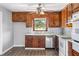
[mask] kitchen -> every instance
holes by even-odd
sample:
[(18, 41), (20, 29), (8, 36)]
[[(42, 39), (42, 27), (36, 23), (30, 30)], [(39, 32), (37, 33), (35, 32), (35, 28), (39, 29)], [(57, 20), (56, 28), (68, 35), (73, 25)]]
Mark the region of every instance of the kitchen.
[[(24, 50), (28, 52), (28, 50), (42, 50), (40, 51), (48, 49), (49, 50), (54, 50), (53, 52), (51, 51), (49, 51), (53, 53), (55, 50), (57, 54), (55, 56), (79, 56), (79, 47), (78, 49), (79, 44), (79, 40), (77, 39), (79, 39), (78, 35), (79, 37), (79, 21), (78, 17), (79, 13), (79, 4), (77, 3), (66, 3), (68, 4), (60, 3), (54, 3), (42, 4), (43, 3), (34, 4), (36, 3), (32, 4), (22, 4), (24, 3), (18, 4), (12, 4), (6, 3), (8, 4), (2, 3), (4, 4), (0, 4), (0, 11), (2, 16), (0, 16), (0, 17), (3, 21), (2, 20), (3, 26), (2, 24), (3, 28), (3, 38), (4, 39), (0, 40), (1, 45), (0, 54), (4, 56), (5, 55), (10, 55), (12, 54), (9, 54), (14, 52), (14, 51), (9, 49), (14, 49), (17, 51), (19, 50), (17, 49), (21, 49), (20, 48), (16, 48), (16, 49), (14, 47), (24, 47)], [(17, 53), (15, 52), (15, 54), (12, 55), (14, 55), (16, 54), (16, 56), (18, 52)], [(47, 56), (50, 56), (50, 52), (49, 55)], [(27, 7), (29, 8), (24, 8)], [(51, 55), (53, 56), (55, 55)], [(7, 10), (9, 11), (6, 11)], [(6, 39), (7, 38), (9, 39)]]

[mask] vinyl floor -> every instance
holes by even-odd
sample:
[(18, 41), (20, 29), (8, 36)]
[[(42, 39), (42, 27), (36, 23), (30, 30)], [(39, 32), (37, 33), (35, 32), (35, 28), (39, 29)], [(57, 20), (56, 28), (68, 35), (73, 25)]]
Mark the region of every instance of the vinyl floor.
[(9, 50), (9, 51), (2, 55), (3, 56), (58, 56), (58, 52), (54, 49), (50, 49), (40, 50), (25, 50), (25, 48), (23, 47), (15, 47)]

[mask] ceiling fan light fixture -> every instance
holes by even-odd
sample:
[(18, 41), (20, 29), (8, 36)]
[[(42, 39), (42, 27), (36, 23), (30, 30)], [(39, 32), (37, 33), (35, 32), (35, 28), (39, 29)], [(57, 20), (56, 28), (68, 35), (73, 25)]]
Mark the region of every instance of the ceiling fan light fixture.
[(43, 10), (46, 8), (41, 7), (41, 4), (38, 4), (38, 5), (36, 13), (39, 14), (45, 14)]
[(40, 14), (43, 14), (41, 15), (45, 14), (44, 11), (41, 11)]

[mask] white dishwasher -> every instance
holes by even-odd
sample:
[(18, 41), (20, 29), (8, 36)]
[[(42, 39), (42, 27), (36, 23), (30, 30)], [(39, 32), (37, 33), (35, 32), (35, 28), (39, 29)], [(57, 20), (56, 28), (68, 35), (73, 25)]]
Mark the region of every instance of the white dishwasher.
[(54, 48), (53, 45), (53, 36), (46, 36), (45, 44), (45, 48)]

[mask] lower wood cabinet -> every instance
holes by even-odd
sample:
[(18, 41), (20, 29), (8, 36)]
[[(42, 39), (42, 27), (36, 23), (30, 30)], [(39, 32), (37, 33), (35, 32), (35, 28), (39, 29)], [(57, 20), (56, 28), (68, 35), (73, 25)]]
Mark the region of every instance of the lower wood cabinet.
[(30, 48), (45, 48), (45, 36), (38, 36), (26, 35), (25, 38), (25, 47)]
[(68, 41), (68, 56), (72, 56), (72, 42)]
[(72, 49), (72, 56), (79, 56), (79, 53), (76, 51)]

